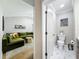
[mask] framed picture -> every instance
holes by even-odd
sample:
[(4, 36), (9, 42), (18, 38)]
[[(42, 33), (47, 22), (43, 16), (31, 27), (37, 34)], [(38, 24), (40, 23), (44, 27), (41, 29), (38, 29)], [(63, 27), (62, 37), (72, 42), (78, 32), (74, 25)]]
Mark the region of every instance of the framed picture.
[(68, 26), (68, 18), (65, 18), (60, 20), (60, 25), (61, 27)]
[(25, 26), (21, 25), (15, 25), (15, 29), (25, 29)]

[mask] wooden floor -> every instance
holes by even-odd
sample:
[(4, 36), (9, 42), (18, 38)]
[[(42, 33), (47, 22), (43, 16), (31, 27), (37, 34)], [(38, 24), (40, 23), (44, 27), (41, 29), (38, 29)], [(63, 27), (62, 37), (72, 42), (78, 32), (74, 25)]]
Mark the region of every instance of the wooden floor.
[[(12, 57), (9, 59), (33, 59), (33, 49), (32, 48), (28, 48), (23, 51)], [(5, 55), (6, 56), (5, 54), (3, 59), (5, 59)]]
[(2, 59), (6, 59), (6, 54), (3, 54)]

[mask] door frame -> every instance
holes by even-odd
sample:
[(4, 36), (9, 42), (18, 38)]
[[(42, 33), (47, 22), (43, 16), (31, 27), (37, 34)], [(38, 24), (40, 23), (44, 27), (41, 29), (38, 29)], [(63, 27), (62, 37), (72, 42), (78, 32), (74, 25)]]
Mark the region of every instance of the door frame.
[(34, 26), (34, 59), (42, 59), (42, 0), (35, 0), (35, 13)]

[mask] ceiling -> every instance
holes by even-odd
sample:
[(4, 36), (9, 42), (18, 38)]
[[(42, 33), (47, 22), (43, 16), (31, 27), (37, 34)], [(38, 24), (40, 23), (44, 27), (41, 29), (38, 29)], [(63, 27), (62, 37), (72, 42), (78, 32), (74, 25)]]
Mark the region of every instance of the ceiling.
[(36, 5), (35, 4), (34, 2), (36, 2), (34, 0), (22, 0), (25, 2), (31, 5), (32, 6)]
[[(52, 8), (53, 7), (54, 7), (57, 13), (64, 11), (71, 10), (72, 10), (72, 0), (48, 0), (48, 1), (52, 1), (50, 3)], [(60, 6), (63, 5), (65, 6), (61, 8)], [(47, 0), (44, 0), (46, 1), (47, 1)]]
[(3, 0), (2, 7), (3, 5), (3, 12), (4, 16), (28, 16), (33, 17), (33, 6), (32, 6), (27, 3), (23, 2), (23, 0), (5, 0), (7, 1)]
[(56, 1), (54, 0), (42, 0), (42, 2), (46, 5), (50, 4), (52, 1)]
[[(52, 5), (52, 7), (53, 5), (57, 12), (59, 12), (64, 10), (68, 10), (72, 9), (72, 0), (43, 0), (41, 1), (45, 1), (46, 5), (47, 4), (51, 3)], [(36, 1), (33, 0), (22, 0), (25, 2), (33, 6), (34, 6), (34, 2)], [(61, 3), (62, 4), (64, 4), (64, 7), (62, 8), (60, 8)]]
[[(21, 12), (21, 15), (26, 13), (27, 14), (32, 15), (33, 13), (33, 7), (35, 3), (34, 2), (36, 1), (32, 0), (6, 0), (6, 3), (5, 0), (3, 1), (5, 2), (3, 6), (5, 11), (6, 11), (5, 14), (11, 14), (16, 13), (20, 15)], [(67, 10), (71, 10), (72, 8), (72, 0), (43, 0), (46, 1), (47, 5), (48, 4), (50, 3), (52, 8), (53, 6), (55, 8), (57, 13)], [(64, 7), (62, 8), (60, 8), (61, 3), (62, 4), (64, 4)], [(31, 11), (31, 12), (30, 13), (30, 11)]]
[[(59, 12), (64, 10), (71, 9), (72, 9), (72, 0), (55, 0), (57, 1), (53, 1), (53, 6), (55, 7), (56, 11), (60, 11)], [(62, 8), (60, 7), (63, 3), (64, 7)]]

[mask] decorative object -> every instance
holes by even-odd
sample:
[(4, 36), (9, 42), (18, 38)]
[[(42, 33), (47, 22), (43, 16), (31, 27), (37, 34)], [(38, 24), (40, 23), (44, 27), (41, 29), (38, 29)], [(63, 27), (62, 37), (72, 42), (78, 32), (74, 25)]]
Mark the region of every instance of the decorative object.
[(64, 18), (60, 20), (60, 25), (61, 27), (68, 26), (68, 18)]
[(18, 29), (25, 29), (25, 26), (21, 25), (15, 25), (15, 27), (13, 28)]

